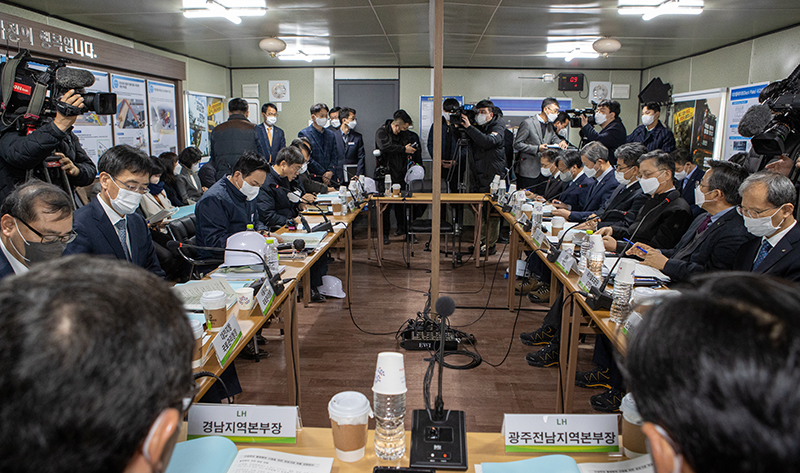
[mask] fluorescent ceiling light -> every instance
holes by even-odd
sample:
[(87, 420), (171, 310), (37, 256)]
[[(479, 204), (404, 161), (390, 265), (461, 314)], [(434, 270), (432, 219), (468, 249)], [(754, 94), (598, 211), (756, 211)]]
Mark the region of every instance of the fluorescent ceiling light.
[(547, 44), (546, 55), (547, 58), (564, 58), (565, 62), (570, 62), (574, 59), (594, 59), (600, 56), (593, 48), (593, 43), (599, 38), (593, 38), (589, 40), (571, 41), (561, 41), (551, 42)]
[(624, 15), (642, 15), (643, 21), (648, 21), (662, 15), (697, 15), (702, 13), (704, 5), (703, 0), (619, 0), (618, 7), (619, 14)]
[(266, 13), (266, 0), (183, 0), (183, 13), (186, 18), (215, 18), (219, 17), (227, 19), (235, 24), (240, 24), (242, 16), (264, 16)]
[(283, 53), (278, 55), (277, 57), (282, 60), (291, 61), (300, 61), (311, 62), (317, 60), (330, 60), (330, 53), (307, 53), (302, 50), (297, 50), (299, 51), (288, 53)]

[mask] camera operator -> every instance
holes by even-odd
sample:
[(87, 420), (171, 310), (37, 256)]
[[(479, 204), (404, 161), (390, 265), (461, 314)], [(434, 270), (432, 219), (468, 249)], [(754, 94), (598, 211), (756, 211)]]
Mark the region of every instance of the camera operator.
[[(495, 175), (505, 175), (505, 128), (502, 122), (496, 114), (493, 102), (486, 100), (482, 100), (474, 106), (475, 113), (475, 127), (470, 121), (467, 115), (463, 114), (460, 126), (464, 128), (472, 151), (473, 161), (471, 176), (471, 192), (488, 193), (490, 185)], [(483, 231), (482, 239), (485, 247), (480, 250), (493, 254), (496, 252), (495, 245), (498, 239), (500, 222), (499, 217), (492, 217), (489, 222), (489, 229)]]
[[(45, 120), (39, 127), (29, 134), (12, 128), (5, 130), (0, 137), (0, 202), (10, 193), (16, 185), (25, 181), (27, 172), (33, 170), (33, 176), (46, 181), (45, 173), (49, 173), (50, 179), (57, 186), (64, 187), (62, 174), (45, 169), (45, 160), (51, 156), (59, 157), (58, 164), (66, 172), (71, 188), (92, 184), (97, 173), (96, 167), (81, 146), (78, 137), (71, 131), (79, 116), (66, 116), (58, 112), (52, 120)], [(69, 90), (61, 97), (61, 101), (76, 107), (83, 107), (84, 98), (73, 90)]]
[[(451, 114), (455, 112), (460, 106), (458, 101), (453, 98), (448, 98), (443, 101), (441, 124), (439, 125), (435, 123), (430, 127), (428, 135), (427, 146), (430, 156), (433, 157), (433, 142), (434, 126), (442, 126), (442, 152), (441, 156), (442, 164), (442, 179), (447, 181), (447, 185), (449, 192), (454, 193), (459, 192), (458, 185), (460, 180), (464, 178), (463, 174), (465, 165), (466, 148), (458, 148), (458, 142), (460, 137), (457, 129), (451, 122)], [(462, 173), (461, 177), (458, 173)]]
[(595, 124), (600, 125), (601, 129), (600, 132), (595, 131), (594, 126), (589, 123), (589, 118), (585, 114), (581, 115), (581, 126), (580, 135), (586, 143), (596, 141), (598, 141), (605, 145), (609, 152), (610, 163), (615, 166), (616, 164), (615, 150), (627, 141), (627, 133), (624, 125), (619, 117), (621, 108), (619, 102), (612, 100), (604, 100), (598, 105), (596, 113), (594, 115)]

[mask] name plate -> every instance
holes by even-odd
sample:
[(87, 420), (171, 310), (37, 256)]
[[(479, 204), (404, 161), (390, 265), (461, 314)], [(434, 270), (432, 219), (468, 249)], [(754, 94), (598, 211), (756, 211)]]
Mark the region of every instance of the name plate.
[(220, 436), (225, 437), (235, 442), (254, 443), (296, 444), (296, 435), (299, 424), (298, 408), (294, 406), (263, 406), (235, 404), (231, 405), (221, 404), (205, 404), (199, 403), (191, 406), (188, 412), (188, 440), (206, 436)]
[(255, 298), (261, 308), (262, 314), (266, 316), (271, 304), (275, 297), (274, 291), (269, 281), (265, 279)]
[(626, 337), (630, 337), (636, 326), (643, 321), (642, 315), (635, 311), (632, 311), (621, 330)]
[(542, 230), (540, 226), (539, 228), (536, 228), (536, 229), (532, 235), (532, 239), (534, 244), (538, 247), (541, 247), (543, 243), (546, 239), (546, 235), (545, 234)]
[(568, 414), (544, 415), (522, 414), (504, 414), (503, 431), (506, 452), (619, 452), (618, 414), (598, 414), (584, 415)]
[(227, 362), (236, 346), (242, 337), (242, 332), (236, 316), (231, 316), (217, 334), (212, 340), (212, 345), (215, 351), (217, 359), (222, 368)]
[(588, 293), (589, 293), (592, 288), (599, 288), (602, 283), (602, 281), (598, 278), (588, 269), (586, 269), (578, 282), (580, 289)]
[(562, 251), (557, 259), (556, 264), (561, 270), (565, 275), (568, 275), (573, 266), (576, 264), (575, 258), (566, 251)]

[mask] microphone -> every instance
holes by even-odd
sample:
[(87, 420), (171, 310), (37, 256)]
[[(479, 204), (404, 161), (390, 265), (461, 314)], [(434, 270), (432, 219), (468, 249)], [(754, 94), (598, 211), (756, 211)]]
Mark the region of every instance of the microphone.
[(319, 210), (324, 220), (324, 222), (317, 225), (309, 230), (309, 225), (301, 213), (300, 217), (301, 221), (306, 229), (308, 233), (320, 231), (333, 232), (333, 227), (322, 208), (318, 206), (315, 202), (308, 201), (295, 193), (284, 188), (276, 185), (276, 188), (282, 189), (286, 194), (291, 203), (300, 203), (302, 202), (313, 206)]
[(584, 223), (593, 220), (599, 220), (598, 215), (593, 217), (589, 218), (588, 217), (572, 227), (564, 231), (560, 238), (555, 246), (551, 246), (548, 253), (547, 258), (549, 262), (554, 263), (556, 262), (561, 253), (560, 247), (567, 233), (568, 233), (574, 230), (578, 227), (580, 223)]
[(292, 250), (301, 251), (305, 249), (306, 244), (304, 240), (300, 239), (296, 239), (291, 242), (287, 243), (281, 243), (276, 246), (278, 251), (288, 250)]
[[(267, 277), (265, 279), (271, 286), (275, 295), (281, 294), (284, 288), (283, 284), (280, 280), (280, 274), (273, 275), (270, 270), (268, 264), (263, 255), (255, 251), (242, 249), (232, 249), (216, 247), (208, 247), (189, 244), (171, 240), (173, 241), (168, 241), (166, 247), (171, 250), (177, 250), (181, 255), (185, 257), (180, 248), (189, 248), (208, 251), (226, 251), (246, 253), (258, 256), (262, 263)], [(257, 292), (257, 290), (254, 286), (254, 291)]]
[(95, 78), (93, 74), (87, 70), (83, 69), (70, 68), (66, 67), (59, 67), (55, 73), (55, 82), (61, 87), (65, 89), (79, 89), (92, 86), (95, 82)]
[(666, 198), (647, 212), (639, 223), (634, 231), (628, 239), (629, 241), (623, 249), (614, 265), (610, 269), (608, 274), (604, 279), (599, 287), (590, 289), (591, 298), (587, 298), (586, 302), (592, 310), (598, 310), (603, 309), (610, 310), (613, 298), (606, 293), (605, 289), (609, 282), (614, 270), (621, 260), (626, 252), (631, 246), (635, 236), (648, 216), (654, 211), (666, 203), (667, 205), (670, 201), (670, 198)]
[(522, 189), (518, 189), (513, 192), (507, 196), (504, 195), (505, 202), (502, 206), (502, 211), (507, 213), (511, 210), (512, 206), (507, 203), (513, 200), (515, 194), (521, 191), (527, 191), (540, 186), (548, 183), (548, 181), (545, 181)]
[(769, 106), (762, 104), (758, 104), (750, 107), (741, 118), (738, 128), (739, 134), (744, 137), (752, 137), (757, 135), (764, 131), (769, 123), (772, 121), (773, 116)]

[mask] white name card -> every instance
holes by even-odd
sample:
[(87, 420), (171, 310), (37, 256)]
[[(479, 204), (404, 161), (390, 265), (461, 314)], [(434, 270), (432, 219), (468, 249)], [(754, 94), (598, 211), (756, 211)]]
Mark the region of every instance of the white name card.
[(220, 436), (225, 437), (235, 442), (258, 443), (296, 444), (296, 433), (299, 426), (299, 415), (297, 406), (263, 406), (235, 404), (231, 405), (223, 404), (205, 404), (199, 403), (191, 406), (188, 412), (188, 439), (192, 439), (205, 436)]
[(264, 282), (256, 295), (256, 300), (261, 308), (262, 314), (266, 316), (271, 304), (275, 297), (274, 291), (270, 283), (265, 278)]
[(588, 269), (586, 269), (578, 282), (580, 289), (588, 293), (593, 288), (599, 288), (602, 283), (602, 281), (597, 277)]
[(535, 415), (529, 414), (504, 414), (503, 431), (506, 452), (619, 452), (618, 425), (618, 414), (595, 414), (587, 415), (565, 414)]
[(538, 247), (541, 247), (546, 238), (546, 234), (542, 231), (541, 227), (540, 227), (535, 230), (535, 231), (532, 236), (533, 243)]
[(570, 271), (576, 263), (575, 258), (567, 251), (561, 251), (561, 252), (555, 264), (560, 268), (565, 275), (568, 275)]
[(236, 316), (230, 316), (223, 327), (219, 331), (217, 335), (212, 340), (212, 345), (215, 351), (217, 359), (222, 368), (227, 362), (236, 346), (242, 337), (242, 332)]

